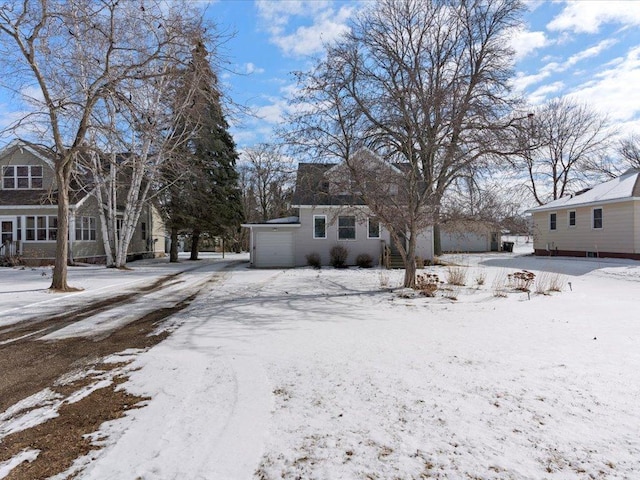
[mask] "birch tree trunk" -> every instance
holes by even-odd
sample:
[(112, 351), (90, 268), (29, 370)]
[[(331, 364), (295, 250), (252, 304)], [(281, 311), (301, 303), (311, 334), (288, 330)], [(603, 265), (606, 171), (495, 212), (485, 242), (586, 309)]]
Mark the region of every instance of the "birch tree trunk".
[(66, 232), (69, 232), (69, 189), (71, 165), (68, 161), (63, 167), (56, 169), (56, 178), (58, 190), (58, 205), (57, 209), (58, 223), (58, 236), (56, 242), (56, 255), (50, 289), (56, 291), (71, 291), (76, 289), (69, 287), (67, 280), (67, 273), (68, 251), (69, 245)]

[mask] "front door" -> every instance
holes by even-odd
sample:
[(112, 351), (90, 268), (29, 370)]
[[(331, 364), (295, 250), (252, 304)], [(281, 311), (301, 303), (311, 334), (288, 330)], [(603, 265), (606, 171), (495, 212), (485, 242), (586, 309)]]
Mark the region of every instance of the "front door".
[(492, 232), (491, 235), (491, 245), (490, 247), (491, 251), (499, 251), (499, 233), (497, 232)]
[(5, 256), (11, 254), (12, 246), (14, 239), (14, 219), (2, 219), (0, 222), (0, 255)]

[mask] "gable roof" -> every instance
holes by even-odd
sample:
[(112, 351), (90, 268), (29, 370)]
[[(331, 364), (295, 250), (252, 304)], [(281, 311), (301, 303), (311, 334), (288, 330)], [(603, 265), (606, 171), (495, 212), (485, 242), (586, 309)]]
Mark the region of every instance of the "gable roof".
[[(51, 190), (42, 188), (40, 189), (6, 189), (0, 188), (0, 207), (53, 206), (57, 205), (57, 188)], [(17, 150), (29, 152), (35, 158), (42, 162), (44, 166), (49, 168), (49, 174), (53, 175), (55, 167), (53, 159), (53, 152), (48, 148), (41, 145), (31, 143), (21, 139), (15, 139), (0, 150), (0, 158), (10, 155)], [(70, 206), (79, 206), (90, 195), (86, 190), (91, 188), (90, 177), (83, 178), (84, 182), (80, 181), (80, 175), (79, 174), (72, 177), (69, 195)], [(85, 184), (85, 188), (81, 187)]]
[[(364, 205), (365, 203), (361, 195), (357, 193), (351, 194), (331, 194), (330, 183), (330, 175), (339, 175), (344, 162), (338, 163), (299, 163), (297, 173), (295, 189), (292, 201), (292, 206), (310, 206), (323, 205), (332, 206), (355, 205)], [(395, 163), (387, 163), (377, 154), (364, 147), (354, 153), (353, 157), (373, 161), (389, 167), (393, 173), (401, 177), (412, 169), (409, 164)]]
[(526, 213), (532, 213), (572, 207), (593, 205), (623, 201), (634, 199), (640, 200), (640, 169), (630, 169), (617, 178), (597, 185), (591, 188), (570, 196), (563, 197), (541, 206), (532, 208), (526, 211)]
[(18, 149), (26, 150), (53, 169), (54, 167), (54, 163), (51, 151), (43, 146), (31, 143), (21, 139), (15, 139), (0, 150), (0, 158), (4, 157)]

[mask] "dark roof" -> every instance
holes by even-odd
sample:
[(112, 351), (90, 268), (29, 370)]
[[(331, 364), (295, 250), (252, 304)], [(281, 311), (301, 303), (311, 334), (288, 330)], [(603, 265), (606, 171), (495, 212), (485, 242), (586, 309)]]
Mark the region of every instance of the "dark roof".
[(56, 196), (54, 192), (53, 194), (46, 190), (0, 190), (0, 206), (15, 205), (21, 206), (23, 205), (27, 206), (46, 205), (56, 205)]
[(356, 195), (330, 195), (329, 190), (329, 183), (325, 178), (325, 173), (338, 164), (330, 163), (299, 163), (298, 166), (295, 190), (292, 201), (293, 205), (362, 205), (364, 203), (360, 197)]

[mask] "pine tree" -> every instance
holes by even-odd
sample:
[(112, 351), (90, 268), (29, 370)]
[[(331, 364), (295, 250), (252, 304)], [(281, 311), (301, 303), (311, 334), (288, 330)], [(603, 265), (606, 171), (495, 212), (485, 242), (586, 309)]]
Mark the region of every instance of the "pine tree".
[[(181, 104), (190, 101), (191, 106), (178, 122), (180, 132), (189, 131), (189, 140), (178, 149), (174, 160), (166, 170), (165, 179), (165, 210), (172, 233), (172, 246), (177, 239), (177, 232), (190, 232), (192, 237), (191, 248), (191, 259), (197, 261), (200, 235), (204, 233), (223, 237), (231, 229), (237, 229), (242, 219), (242, 207), (236, 167), (238, 156), (233, 138), (228, 131), (229, 126), (224, 115), (217, 77), (209, 64), (207, 51), (203, 42), (198, 40), (193, 51), (192, 61), (177, 83), (176, 102)], [(177, 261), (177, 253), (172, 247), (171, 261)]]

